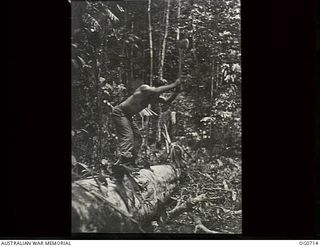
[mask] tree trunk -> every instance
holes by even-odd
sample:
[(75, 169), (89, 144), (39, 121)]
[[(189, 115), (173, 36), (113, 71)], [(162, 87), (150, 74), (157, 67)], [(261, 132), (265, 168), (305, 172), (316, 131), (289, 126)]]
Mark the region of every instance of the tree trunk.
[(223, 84), (223, 82), (224, 78), (222, 66), (220, 66), (220, 88)]
[[(159, 69), (160, 67), (162, 55), (162, 51), (161, 46), (162, 48), (162, 44), (161, 40), (162, 41), (161, 37), (165, 35), (160, 34), (159, 37), (159, 52), (158, 56), (159, 60)], [(166, 11), (167, 13), (166, 9), (162, 12), (164, 12), (163, 15), (163, 19), (161, 24), (165, 26), (166, 20)]]
[(181, 0), (178, 0), (178, 5), (177, 18), (178, 22), (177, 33), (177, 40), (181, 39), (180, 38), (180, 19), (181, 5)]
[[(177, 34), (177, 41), (181, 40), (180, 39), (180, 21), (181, 5), (181, 0), (178, 0), (178, 10), (177, 17), (178, 21)], [(180, 77), (182, 73), (182, 51), (183, 53), (182, 49), (179, 49), (179, 68), (178, 77)]]
[[(211, 80), (210, 97), (210, 101), (211, 105), (213, 105), (214, 93), (215, 88), (216, 90), (215, 85), (215, 81), (214, 77), (215, 73), (215, 62), (214, 55), (212, 55), (211, 68)], [(209, 134), (211, 139), (212, 139), (213, 125), (212, 121), (210, 121), (210, 130)], [(212, 115), (212, 111), (211, 109), (211, 113)]]
[(180, 174), (179, 170), (169, 165), (160, 165), (158, 166), (153, 166), (149, 169), (142, 169), (134, 179), (141, 187), (135, 186), (135, 182), (125, 176), (121, 183), (112, 181), (108, 178), (105, 178), (104, 184), (96, 178), (75, 181), (72, 185), (72, 233), (89, 232), (109, 233), (112, 232), (139, 232), (143, 231), (142, 226), (153, 220), (163, 206), (170, 197), (179, 182), (178, 178)]
[(168, 33), (169, 22), (170, 4), (170, 0), (168, 0), (167, 10), (166, 12), (166, 16), (165, 31), (163, 40), (162, 45), (162, 50), (160, 63), (159, 72), (159, 76), (162, 81), (163, 77), (163, 71), (165, 56), (166, 44)]
[[(160, 64), (159, 71), (159, 77), (161, 81), (163, 78), (163, 71), (165, 56), (166, 44), (168, 33), (169, 22), (170, 4), (170, 0), (168, 0), (168, 3), (166, 13), (165, 31), (163, 40), (162, 44), (162, 48)], [(160, 142), (161, 140), (161, 123), (162, 109), (160, 105), (159, 108), (159, 117), (157, 123), (157, 131), (156, 138), (157, 142)]]
[[(98, 56), (98, 55), (95, 56), (93, 67), (93, 72), (95, 83), (97, 99), (97, 147), (96, 152), (97, 158), (100, 162), (102, 155), (102, 130), (101, 126), (102, 114), (102, 107), (101, 92), (100, 79), (101, 69), (100, 71), (101, 61), (102, 55)], [(98, 52), (101, 48), (101, 54), (103, 53), (102, 50), (103, 42), (101, 42), (100, 47), (96, 48), (95, 49), (96, 54), (98, 54)]]
[[(133, 50), (133, 44), (131, 44), (130, 51), (130, 79), (133, 80), (134, 78), (133, 60), (134, 59)], [(132, 21), (131, 24), (131, 32), (133, 35), (134, 31), (134, 21)]]
[(195, 38), (196, 30), (196, 25), (194, 15), (192, 10), (191, 14), (192, 20), (192, 52), (193, 54), (196, 67), (197, 75), (199, 72), (199, 63), (196, 52), (196, 44), (195, 46), (196, 40), (196, 36)]
[(214, 73), (215, 69), (214, 71), (215, 66), (214, 65), (215, 61), (214, 57), (212, 57), (211, 68), (211, 83), (210, 96), (210, 100), (211, 104), (212, 104), (214, 93)]
[(125, 62), (126, 60), (125, 70), (126, 84), (124, 84), (128, 87), (132, 86), (128, 84), (130, 83), (129, 80), (130, 82), (129, 77), (130, 77), (129, 74), (130, 63), (129, 62), (129, 49), (126, 45), (125, 52)]
[[(121, 66), (122, 78), (122, 82), (126, 87), (130, 86), (128, 84), (128, 80), (127, 65), (127, 51), (126, 44), (123, 40), (123, 43), (121, 55)], [(124, 25), (125, 29), (127, 26), (127, 22), (128, 16), (127, 18), (128, 12), (128, 11), (126, 8), (124, 11)]]
[[(153, 86), (153, 45), (152, 32), (152, 28), (151, 9), (151, 0), (149, 0), (148, 3), (148, 11), (147, 9), (148, 14), (149, 40), (150, 58), (150, 69), (149, 82), (150, 86)], [(148, 145), (149, 135), (150, 117), (148, 116), (146, 116), (145, 127), (146, 125), (146, 135), (143, 141), (142, 140), (143, 144)], [(149, 103), (148, 108), (151, 109), (151, 104), (150, 105)]]
[(151, 0), (149, 0), (148, 3), (148, 15), (149, 31), (149, 40), (150, 56), (150, 86), (152, 86), (153, 72), (153, 46), (152, 33), (151, 10)]

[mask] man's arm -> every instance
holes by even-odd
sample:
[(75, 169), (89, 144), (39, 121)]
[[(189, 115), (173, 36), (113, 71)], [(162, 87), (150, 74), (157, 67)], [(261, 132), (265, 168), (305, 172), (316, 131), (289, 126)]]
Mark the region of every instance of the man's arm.
[(171, 104), (175, 99), (179, 93), (180, 91), (181, 90), (177, 87), (175, 91), (171, 96), (167, 98), (163, 97), (160, 96), (159, 98), (159, 102), (167, 105)]
[(179, 77), (175, 82), (168, 85), (166, 85), (158, 87), (153, 87), (146, 85), (142, 85), (140, 88), (140, 89), (142, 92), (146, 92), (160, 94), (164, 92), (168, 91), (179, 86), (181, 84), (181, 80)]

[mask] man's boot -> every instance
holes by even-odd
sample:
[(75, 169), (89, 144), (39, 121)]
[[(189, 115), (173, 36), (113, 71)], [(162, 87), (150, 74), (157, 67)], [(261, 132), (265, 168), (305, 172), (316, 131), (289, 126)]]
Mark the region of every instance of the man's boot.
[(136, 190), (138, 191), (142, 191), (143, 189), (134, 179), (132, 176), (132, 175), (136, 175), (140, 169), (136, 167), (134, 157), (129, 158), (127, 157), (121, 156), (119, 160), (116, 162), (112, 168), (112, 175), (116, 180), (117, 181), (121, 183), (124, 177), (124, 175), (128, 175), (127, 176)]
[(122, 178), (124, 174), (130, 173), (132, 174), (136, 172), (138, 168), (136, 166), (134, 157), (132, 155), (130, 156), (126, 155), (121, 155), (121, 156), (118, 160), (112, 167), (113, 175), (122, 175)]

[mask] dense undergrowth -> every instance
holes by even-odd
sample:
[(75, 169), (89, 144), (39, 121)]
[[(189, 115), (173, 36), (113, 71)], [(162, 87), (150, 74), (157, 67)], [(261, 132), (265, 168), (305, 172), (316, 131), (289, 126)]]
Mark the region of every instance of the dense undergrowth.
[[(188, 155), (184, 154), (182, 173), (179, 185), (166, 206), (165, 211), (153, 222), (153, 226), (148, 230), (151, 232), (166, 233), (209, 233), (197, 228), (196, 218), (207, 228), (214, 231), (225, 234), (241, 234), (242, 214), (241, 157), (230, 157), (218, 155), (210, 156), (206, 155), (204, 150), (203, 154), (192, 150)], [(168, 220), (166, 213), (190, 199), (199, 197), (204, 195), (207, 199), (194, 205), (192, 205), (183, 212), (172, 219)]]
[[(224, 233), (241, 233), (242, 206), (241, 203), (241, 162), (239, 158), (234, 159), (222, 156), (216, 156), (211, 161), (200, 159), (200, 161), (190, 163), (178, 189), (173, 197), (179, 199), (185, 199), (195, 197), (205, 193), (210, 200), (198, 203), (189, 212), (185, 212), (172, 221), (168, 224), (162, 226), (160, 232), (194, 233), (196, 229), (195, 227), (194, 216), (199, 216), (203, 225), (212, 230)], [(199, 233), (204, 232), (200, 230)]]

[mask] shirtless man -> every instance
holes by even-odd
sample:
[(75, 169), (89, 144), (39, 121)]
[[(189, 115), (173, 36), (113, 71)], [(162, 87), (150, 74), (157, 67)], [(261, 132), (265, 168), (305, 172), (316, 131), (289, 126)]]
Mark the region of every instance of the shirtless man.
[[(140, 85), (134, 90), (133, 94), (120, 104), (113, 108), (112, 117), (116, 127), (120, 152), (120, 160), (116, 163), (127, 164), (134, 167), (136, 166), (135, 161), (137, 157), (142, 141), (141, 135), (139, 130), (136, 124), (131, 117), (138, 113), (149, 105), (154, 103), (159, 102), (166, 104), (170, 104), (176, 97), (180, 91), (180, 85), (183, 79), (178, 78), (175, 82), (167, 85), (163, 85), (158, 87), (153, 87), (145, 84), (140, 80), (136, 81)], [(168, 98), (161, 97), (160, 94), (175, 88), (176, 89), (174, 93)]]

